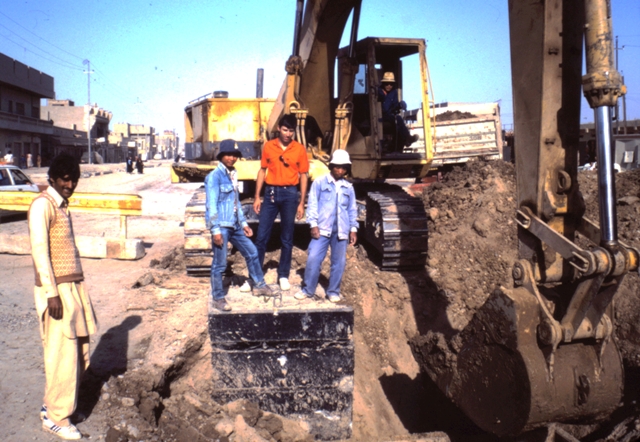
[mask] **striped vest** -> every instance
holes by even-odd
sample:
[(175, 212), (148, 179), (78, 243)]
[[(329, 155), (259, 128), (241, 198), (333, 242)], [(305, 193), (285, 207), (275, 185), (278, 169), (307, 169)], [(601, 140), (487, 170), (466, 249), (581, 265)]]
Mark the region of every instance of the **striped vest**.
[[(38, 198), (44, 197), (52, 204), (55, 210), (55, 217), (49, 227), (49, 246), (50, 256), (56, 284), (68, 282), (78, 282), (84, 280), (79, 253), (75, 243), (72, 224), (70, 216), (64, 211), (48, 193), (42, 192)], [(40, 287), (42, 286), (39, 275), (36, 269), (36, 286)]]

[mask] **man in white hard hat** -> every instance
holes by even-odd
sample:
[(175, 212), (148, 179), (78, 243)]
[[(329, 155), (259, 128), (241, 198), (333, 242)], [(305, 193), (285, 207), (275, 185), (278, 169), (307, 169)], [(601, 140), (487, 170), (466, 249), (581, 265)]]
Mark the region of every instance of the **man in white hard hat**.
[(329, 165), (330, 173), (314, 181), (310, 190), (307, 205), (307, 220), (310, 225), (312, 239), (308, 248), (308, 257), (302, 286), (300, 291), (293, 296), (297, 299), (301, 300), (314, 297), (318, 282), (321, 266), (329, 247), (331, 247), (331, 262), (329, 284), (326, 292), (328, 300), (334, 303), (341, 301), (340, 286), (346, 263), (346, 251), (348, 245), (355, 245), (357, 238), (357, 210), (355, 194), (352, 184), (344, 178), (350, 172), (351, 162), (348, 153), (344, 150), (336, 150), (332, 155)]
[(418, 140), (418, 135), (411, 135), (402, 118), (399, 114), (400, 110), (406, 109), (406, 103), (399, 101), (398, 92), (395, 79), (393, 72), (384, 72), (380, 88), (378, 88), (378, 99), (382, 104), (382, 116), (383, 122), (394, 124), (395, 146), (395, 150), (401, 153), (404, 147), (408, 147), (414, 142)]

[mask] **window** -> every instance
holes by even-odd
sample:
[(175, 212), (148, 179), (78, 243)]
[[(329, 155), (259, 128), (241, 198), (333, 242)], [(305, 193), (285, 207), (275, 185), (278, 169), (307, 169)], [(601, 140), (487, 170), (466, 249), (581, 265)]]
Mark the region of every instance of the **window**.
[(31, 117), (36, 118), (40, 118), (40, 108), (37, 106), (32, 106), (31, 111)]
[(8, 111), (9, 113), (13, 113), (13, 102), (14, 101), (10, 100), (8, 102)]
[(24, 103), (16, 103), (16, 114), (24, 116), (25, 114), (25, 107)]
[(11, 174), (13, 178), (14, 184), (17, 185), (31, 184), (31, 182), (29, 179), (21, 170), (17, 169), (10, 169)]

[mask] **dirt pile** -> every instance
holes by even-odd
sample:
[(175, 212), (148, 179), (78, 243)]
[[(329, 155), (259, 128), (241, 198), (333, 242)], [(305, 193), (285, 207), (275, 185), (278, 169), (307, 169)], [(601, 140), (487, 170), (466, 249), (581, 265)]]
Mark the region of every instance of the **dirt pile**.
[(436, 117), (436, 121), (449, 121), (465, 119), (476, 118), (477, 116), (471, 113), (459, 111), (447, 111), (437, 115)]

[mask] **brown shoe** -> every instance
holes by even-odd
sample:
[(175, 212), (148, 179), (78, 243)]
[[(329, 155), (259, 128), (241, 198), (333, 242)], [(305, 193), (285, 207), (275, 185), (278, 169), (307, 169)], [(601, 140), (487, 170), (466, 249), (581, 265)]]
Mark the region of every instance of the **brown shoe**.
[(269, 297), (273, 296), (273, 292), (269, 286), (265, 284), (264, 286), (260, 287), (254, 287), (253, 290), (253, 296), (262, 296)]
[(220, 311), (227, 312), (232, 310), (231, 306), (227, 303), (225, 298), (220, 298), (222, 299), (214, 299), (213, 302), (213, 307), (218, 310)]

